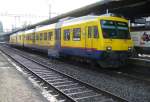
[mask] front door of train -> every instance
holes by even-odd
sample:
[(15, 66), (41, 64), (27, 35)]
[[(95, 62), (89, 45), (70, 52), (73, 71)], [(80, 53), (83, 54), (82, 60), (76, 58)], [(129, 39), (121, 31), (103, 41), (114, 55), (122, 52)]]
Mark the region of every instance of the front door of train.
[(98, 26), (93, 24), (90, 24), (90, 25), (86, 27), (86, 31), (85, 44), (86, 51), (88, 55), (88, 56), (92, 56), (93, 58), (93, 51), (96, 51), (97, 49), (100, 45), (99, 41), (99, 37)]
[(93, 36), (92, 30), (92, 26), (87, 26), (86, 28), (85, 41), (85, 46), (86, 52), (89, 56), (91, 54), (93, 46), (93, 39), (92, 34)]

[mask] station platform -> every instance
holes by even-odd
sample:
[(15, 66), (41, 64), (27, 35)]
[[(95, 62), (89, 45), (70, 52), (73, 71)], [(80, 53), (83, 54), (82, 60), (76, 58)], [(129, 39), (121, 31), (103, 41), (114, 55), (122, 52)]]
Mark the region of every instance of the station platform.
[(18, 71), (15, 67), (1, 51), (0, 53), (0, 102), (48, 102), (48, 100), (41, 94), (40, 89), (39, 89), (35, 87), (34, 86), (28, 79), (28, 78), (24, 76), (21, 72)]

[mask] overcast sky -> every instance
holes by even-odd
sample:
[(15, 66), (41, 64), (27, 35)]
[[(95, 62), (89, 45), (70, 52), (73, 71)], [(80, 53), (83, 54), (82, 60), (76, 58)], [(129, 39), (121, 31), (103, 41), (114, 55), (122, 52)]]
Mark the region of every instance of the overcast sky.
[(82, 7), (89, 4), (94, 3), (101, 0), (2, 0), (0, 4), (0, 22), (1, 20), (4, 26), (4, 29), (11, 29), (13, 25), (14, 28), (15, 26), (18, 27), (22, 26), (25, 22), (25, 20), (27, 24), (39, 22), (42, 20), (47, 19), (49, 15), (49, 4), (51, 5), (50, 8), (51, 8), (52, 16), (52, 17), (57, 15), (60, 14), (65, 13), (72, 10)]

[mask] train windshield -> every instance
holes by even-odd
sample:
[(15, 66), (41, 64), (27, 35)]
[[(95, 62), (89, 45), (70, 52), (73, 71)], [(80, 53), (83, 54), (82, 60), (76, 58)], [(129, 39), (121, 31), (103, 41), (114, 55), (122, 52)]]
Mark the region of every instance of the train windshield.
[(103, 35), (104, 38), (119, 39), (130, 39), (130, 35), (129, 30), (128, 23), (124, 22), (113, 21), (109, 20), (101, 20), (102, 31)]

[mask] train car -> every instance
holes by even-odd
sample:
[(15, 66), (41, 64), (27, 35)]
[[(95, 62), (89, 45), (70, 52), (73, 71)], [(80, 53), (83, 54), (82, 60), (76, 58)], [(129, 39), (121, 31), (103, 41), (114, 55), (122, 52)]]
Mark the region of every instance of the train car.
[(131, 37), (133, 40), (135, 50), (137, 53), (138, 54), (150, 54), (150, 28), (145, 28), (145, 26), (142, 26), (138, 27), (132, 27), (131, 30), (130, 35), (131, 33)]
[(48, 53), (48, 49), (54, 48), (53, 47), (55, 43), (54, 34), (55, 24), (50, 24), (52, 25), (41, 26), (43, 27), (37, 27), (34, 29), (32, 29), (25, 31), (24, 38), (24, 47), (27, 48), (28, 48), (41, 51), (42, 52)]
[(23, 47), (24, 41), (24, 32), (22, 31), (18, 32), (17, 31), (16, 38), (16, 44), (14, 44), (18, 47)]
[(25, 32), (20, 31), (22, 32), (18, 32), (10, 36), (10, 39), (9, 44), (16, 47), (23, 47), (23, 40), (24, 42), (23, 37), (23, 33)]
[(26, 30), (23, 36), (24, 36), (24, 38), (22, 42), (23, 42), (23, 46), (26, 48), (28, 48), (33, 49), (34, 47), (33, 48), (34, 44), (34, 39), (35, 33), (35, 29), (29, 29), (31, 30)]
[(54, 57), (59, 58), (63, 56), (67, 57), (71, 56), (78, 57), (90, 60), (94, 63), (96, 62), (102, 66), (103, 67), (118, 67), (124, 65), (126, 61), (130, 56), (132, 52), (133, 47), (133, 43), (130, 36), (128, 24), (128, 20), (125, 19), (120, 17), (109, 16), (105, 15), (101, 16), (93, 16), (89, 15), (68, 20), (62, 20), (54, 24), (49, 25), (41, 27), (38, 27), (33, 30), (25, 31), (23, 42), (24, 47), (28, 47), (40, 50), (45, 50), (43, 51), (47, 52), (49, 57)]
[(44, 52), (48, 53), (48, 49), (53, 49), (53, 48), (55, 44), (55, 37), (54, 39), (55, 35), (54, 33), (55, 31), (55, 24), (50, 24), (52, 25), (48, 25), (40, 27), (36, 27), (36, 36), (35, 39), (36, 37), (35, 42), (34, 46), (35, 44), (34, 48), (39, 49), (40, 49)]
[(9, 44), (13, 46), (14, 45), (16, 44), (16, 34), (15, 33), (11, 35), (9, 40)]

